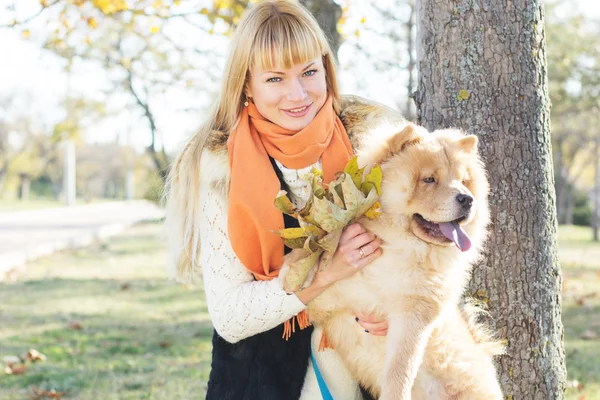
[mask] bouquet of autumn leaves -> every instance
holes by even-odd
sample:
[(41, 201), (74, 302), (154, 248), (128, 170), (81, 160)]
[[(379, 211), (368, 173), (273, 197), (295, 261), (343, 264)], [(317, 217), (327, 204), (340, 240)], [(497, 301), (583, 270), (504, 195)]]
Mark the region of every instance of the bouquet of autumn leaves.
[(279, 210), (298, 219), (300, 227), (283, 229), (275, 232), (283, 238), (285, 245), (293, 249), (298, 249), (299, 253), (289, 265), (290, 269), (285, 279), (283, 286), (286, 292), (299, 291), (313, 266), (321, 259), (321, 268), (325, 268), (329, 260), (337, 248), (343, 229), (348, 225), (364, 215), (372, 220), (381, 214), (379, 199), (381, 192), (382, 170), (377, 164), (366, 173), (364, 167), (359, 169), (356, 155), (348, 163), (343, 172), (339, 173), (336, 178), (327, 185), (323, 185), (323, 172), (315, 168), (303, 178), (311, 183), (311, 195), (306, 205), (300, 210), (296, 209), (284, 190), (278, 193), (275, 204)]

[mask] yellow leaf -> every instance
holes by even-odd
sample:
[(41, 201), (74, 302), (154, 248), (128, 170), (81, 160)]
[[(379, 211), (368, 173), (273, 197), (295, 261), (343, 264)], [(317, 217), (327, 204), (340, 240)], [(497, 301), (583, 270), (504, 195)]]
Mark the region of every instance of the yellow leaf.
[(323, 248), (326, 251), (333, 253), (337, 249), (342, 232), (342, 230), (337, 230), (327, 234), (327, 235), (318, 241), (319, 246)]
[(209, 14), (209, 10), (207, 8), (203, 8), (200, 10), (200, 14), (204, 15), (208, 15)]
[(97, 27), (97, 21), (92, 17), (88, 17), (86, 21), (89, 26), (94, 29)]
[(157, 26), (155, 25), (151, 27), (150, 32), (153, 34), (158, 34), (156, 33), (160, 32), (160, 28)]
[(162, 1), (160, 0), (156, 0), (152, 5), (152, 7), (156, 9), (160, 7), (162, 5)]
[(174, 0), (174, 5), (179, 6), (181, 2), (180, 0)]
[(381, 204), (377, 201), (366, 211), (364, 215), (371, 220), (376, 219), (380, 217), (382, 213), (381, 206)]
[(211, 29), (207, 32), (211, 35), (215, 34), (214, 33), (214, 30), (212, 29)]
[[(366, 176), (365, 179), (365, 183), (368, 183), (374, 186), (376, 190), (378, 195), (381, 195), (382, 172), (381, 166), (377, 165), (376, 166), (372, 168)], [(366, 195), (368, 195), (368, 192), (362, 192)]]
[(355, 31), (355, 36), (357, 37), (361, 36), (360, 35), (358, 27)]
[(367, 19), (363, 16), (360, 21), (361, 24), (365, 24), (366, 20)]
[(131, 67), (131, 59), (127, 58), (123, 58), (122, 60), (121, 58), (121, 65), (127, 69)]
[(275, 233), (278, 233), (282, 238), (287, 239), (294, 239), (302, 237), (307, 237), (306, 232), (305, 234), (304, 229), (297, 227), (299, 228), (289, 228), (278, 231)]
[(31, 34), (30, 30), (25, 30), (21, 32), (23, 38), (27, 39), (29, 38)]
[(348, 174), (351, 178), (357, 188), (360, 188), (363, 177), (364, 168), (359, 168), (358, 163), (358, 157), (354, 156), (348, 163), (344, 169), (344, 172)]
[(40, 0), (40, 5), (43, 7), (47, 7), (48, 5), (48, 0)]
[(290, 270), (286, 276), (283, 287), (286, 292), (295, 292), (301, 288), (309, 273), (312, 268), (318, 261), (323, 251), (322, 250), (312, 253), (310, 253), (304, 250), (296, 250), (292, 255), (293, 258), (289, 261)]
[(469, 92), (463, 89), (461, 90), (460, 90), (457, 97), (458, 101), (460, 101), (467, 100), (469, 97)]
[(290, 200), (287, 195), (287, 192), (283, 190), (280, 190), (275, 200), (275, 206), (283, 213), (291, 215), (295, 213), (295, 207), (294, 205)]

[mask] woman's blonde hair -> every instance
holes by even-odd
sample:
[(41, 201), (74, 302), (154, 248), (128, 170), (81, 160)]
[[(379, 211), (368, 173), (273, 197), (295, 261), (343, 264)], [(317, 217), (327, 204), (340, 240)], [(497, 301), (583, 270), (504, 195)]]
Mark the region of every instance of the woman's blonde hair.
[(208, 138), (215, 131), (227, 135), (236, 126), (246, 99), (244, 92), (249, 79), (251, 69), (255, 66), (262, 70), (281, 68), (290, 68), (294, 65), (307, 62), (321, 56), (326, 74), (327, 91), (332, 96), (335, 113), (340, 113), (340, 100), (337, 82), (335, 60), (324, 34), (309, 11), (295, 1), (275, 0), (261, 2), (251, 7), (243, 16), (232, 39), (231, 48), (225, 68), (221, 91), (206, 121), (189, 141), (172, 165), (166, 184), (165, 195), (167, 211), (165, 225), (168, 243), (170, 275), (183, 283), (192, 283), (200, 276), (199, 253), (200, 235), (199, 228), (200, 206), (200, 158)]

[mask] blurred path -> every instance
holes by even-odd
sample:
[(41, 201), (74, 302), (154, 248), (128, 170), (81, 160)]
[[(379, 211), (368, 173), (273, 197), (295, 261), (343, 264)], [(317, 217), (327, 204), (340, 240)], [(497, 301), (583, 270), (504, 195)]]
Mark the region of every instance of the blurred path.
[(41, 209), (0, 213), (0, 281), (6, 272), (23, 265), (28, 261), (60, 250), (87, 246), (95, 240), (102, 239), (117, 234), (127, 227), (141, 221), (161, 219), (165, 212), (152, 203), (143, 200), (127, 202), (112, 202), (45, 209)]

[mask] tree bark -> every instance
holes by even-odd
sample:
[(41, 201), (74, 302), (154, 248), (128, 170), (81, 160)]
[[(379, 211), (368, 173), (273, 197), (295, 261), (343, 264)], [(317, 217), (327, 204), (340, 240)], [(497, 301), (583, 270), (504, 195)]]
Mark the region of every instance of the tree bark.
[(507, 355), (498, 358), (499, 378), (506, 398), (542, 400), (562, 399), (566, 377), (560, 292), (562, 279), (557, 254), (556, 233), (557, 227), (550, 138), (549, 101), (547, 87), (543, 0), (503, 1), (477, 0), (417, 0), (417, 59), (419, 71), (418, 89), (415, 98), (421, 123), (429, 129), (456, 127), (479, 136), (481, 152), (488, 170), (491, 188), (490, 199), (492, 222), (483, 262), (474, 269), (469, 291), (487, 302), (499, 337), (507, 339)]
[(342, 42), (342, 38), (337, 29), (337, 24), (342, 14), (342, 10), (341, 6), (332, 0), (300, 0), (300, 3), (305, 7), (313, 14), (322, 30), (323, 30), (328, 40), (334, 55), (337, 61), (337, 56), (338, 50)]

